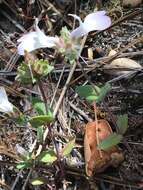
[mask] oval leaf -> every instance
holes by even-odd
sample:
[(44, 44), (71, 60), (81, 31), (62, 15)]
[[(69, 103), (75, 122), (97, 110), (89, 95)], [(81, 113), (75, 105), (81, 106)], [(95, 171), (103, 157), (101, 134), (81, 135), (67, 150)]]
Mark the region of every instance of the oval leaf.
[(45, 105), (43, 101), (42, 101), (38, 98), (34, 98), (36, 97), (32, 98), (32, 104), (34, 108), (37, 112), (39, 115), (46, 115), (47, 114)]
[(91, 85), (86, 85), (84, 86), (80, 86), (76, 88), (76, 91), (79, 95), (80, 96), (87, 99), (89, 101), (96, 101), (98, 99), (98, 95), (100, 92), (100, 88), (99, 88), (95, 86), (95, 90)]
[(32, 181), (31, 179), (31, 183), (34, 187), (35, 186), (41, 185), (45, 183), (45, 179), (40, 177), (33, 179)]
[(117, 145), (121, 142), (122, 138), (122, 135), (115, 133), (112, 134), (107, 138), (104, 140), (100, 142), (98, 148), (104, 150), (106, 150), (112, 148), (112, 147)]
[(73, 139), (65, 145), (65, 146), (62, 151), (62, 155), (65, 156), (69, 155), (74, 147), (75, 145), (75, 138)]
[(53, 115), (50, 111), (48, 114), (49, 115), (41, 115), (32, 117), (29, 121), (33, 128), (34, 126), (36, 128), (41, 126), (47, 123), (51, 123), (54, 119)]
[(80, 86), (76, 88), (76, 91), (79, 95), (80, 96), (84, 98), (87, 98), (85, 99), (92, 102), (95, 101), (98, 103), (102, 101), (105, 97), (107, 93), (111, 90), (111, 85), (108, 83), (106, 83), (105, 86), (104, 86), (100, 88), (96, 86), (92, 87), (94, 86), (90, 85)]
[(26, 169), (30, 167), (32, 167), (32, 163), (28, 162), (22, 162), (18, 164), (17, 164), (16, 168), (19, 169)]
[(128, 126), (128, 116), (129, 115), (126, 114), (118, 116), (117, 122), (117, 126), (120, 134), (123, 134), (121, 135), (125, 134), (126, 130), (127, 132)]
[(51, 164), (56, 160), (57, 160), (57, 157), (54, 151), (52, 150), (47, 150), (49, 151), (44, 151), (40, 154), (39, 159), (39, 161), (46, 163)]
[(106, 83), (102, 88), (101, 86), (100, 92), (98, 98), (96, 102), (98, 103), (102, 101), (105, 97), (107, 93), (111, 90), (111, 85), (108, 83)]

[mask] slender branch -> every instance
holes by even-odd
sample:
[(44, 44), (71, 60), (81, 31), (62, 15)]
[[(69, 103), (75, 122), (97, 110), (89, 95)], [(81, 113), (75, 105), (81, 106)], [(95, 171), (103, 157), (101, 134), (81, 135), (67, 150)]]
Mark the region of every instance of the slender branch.
[[(99, 144), (99, 139), (98, 128), (98, 124), (97, 111), (96, 103), (94, 100), (93, 104), (94, 108), (95, 120), (96, 127), (95, 125), (96, 130), (95, 128), (96, 132), (96, 136), (97, 148)], [(102, 154), (101, 150), (99, 148), (99, 154), (101, 158), (103, 157)]]
[[(69, 74), (67, 80), (63, 89), (60, 96), (56, 106), (54, 110), (53, 116), (54, 114), (55, 118), (58, 112), (58, 110), (60, 106), (64, 96), (66, 92), (72, 77), (77, 65), (77, 61), (73, 64), (73, 65)], [(87, 38), (87, 36), (83, 36), (85, 37), (83, 38), (81, 46), (77, 59), (78, 61), (79, 58), (85, 43)]]

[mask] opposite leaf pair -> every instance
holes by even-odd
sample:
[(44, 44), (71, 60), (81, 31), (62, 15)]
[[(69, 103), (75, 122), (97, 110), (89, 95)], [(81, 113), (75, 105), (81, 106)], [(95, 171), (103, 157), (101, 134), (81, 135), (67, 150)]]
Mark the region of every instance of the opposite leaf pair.
[[(38, 26), (38, 19), (36, 19), (35, 24), (35, 31), (31, 32), (28, 33), (22, 36), (18, 41), (19, 42), (18, 49), (18, 54), (23, 55), (24, 55), (24, 51), (32, 52), (33, 51), (40, 48), (53, 48), (59, 45), (60, 47), (60, 38), (58, 37), (54, 37), (46, 36), (43, 31), (42, 32)], [(84, 22), (81, 21), (80, 17), (76, 16), (78, 15), (69, 14), (69, 16), (72, 16), (79, 21), (80, 26), (71, 32), (71, 38), (79, 38), (83, 36), (88, 34), (89, 32), (97, 30), (103, 30), (107, 28), (111, 25), (111, 18), (105, 15), (107, 13), (104, 11), (97, 11), (99, 12), (92, 13), (86, 16)]]

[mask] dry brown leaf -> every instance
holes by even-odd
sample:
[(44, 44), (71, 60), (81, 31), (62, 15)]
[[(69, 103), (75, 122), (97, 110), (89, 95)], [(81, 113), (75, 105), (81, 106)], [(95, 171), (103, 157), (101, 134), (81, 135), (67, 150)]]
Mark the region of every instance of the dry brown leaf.
[[(86, 173), (88, 176), (92, 176), (95, 173), (101, 172), (105, 170), (107, 167), (111, 165), (116, 167), (123, 159), (123, 154), (122, 154), (117, 146), (110, 149), (106, 151), (101, 151), (101, 155), (97, 147), (97, 141), (96, 136), (97, 138), (96, 131), (96, 122), (90, 122), (88, 123), (87, 123), (85, 131), (84, 144), (85, 166), (86, 164)], [(113, 133), (111, 128), (109, 124), (106, 120), (99, 120), (98, 123), (98, 134), (99, 142), (100, 142), (106, 138), (112, 133)]]
[(0, 154), (8, 156), (16, 160), (20, 160), (20, 159), (14, 150), (15, 149), (10, 148), (5, 142), (0, 141)]
[[(119, 76), (117, 75), (130, 74), (128, 73), (132, 72), (133, 69), (139, 69), (143, 68), (140, 64), (133, 60), (128, 58), (118, 58), (114, 60), (109, 64), (107, 64), (104, 66), (105, 70), (104, 72), (112, 75), (116, 75)], [(112, 50), (110, 51), (108, 56), (112, 56), (116, 54), (116, 51), (114, 50)]]
[(125, 8), (127, 6), (136, 7), (142, 3), (142, 0), (123, 0), (122, 3)]

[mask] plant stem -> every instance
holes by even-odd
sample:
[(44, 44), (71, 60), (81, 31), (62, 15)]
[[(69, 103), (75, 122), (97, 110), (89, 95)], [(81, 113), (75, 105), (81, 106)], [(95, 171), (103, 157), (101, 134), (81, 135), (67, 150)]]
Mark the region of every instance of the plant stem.
[[(98, 123), (97, 112), (97, 108), (95, 100), (93, 103), (94, 109), (95, 118), (95, 122), (96, 126), (95, 125), (96, 129), (96, 136), (97, 148), (99, 144), (99, 140), (98, 129)], [(100, 149), (99, 150), (99, 154), (102, 159), (102, 153)]]
[(41, 80), (39, 78), (39, 81), (38, 85), (41, 92), (42, 98), (43, 98), (46, 110), (46, 112), (48, 112), (47, 103), (47, 98), (45, 94)]
[[(43, 143), (45, 141), (48, 134), (48, 132), (51, 137), (56, 150), (57, 158), (60, 170), (63, 178), (64, 178), (64, 171), (62, 165), (60, 161), (60, 156), (56, 141), (54, 135), (52, 133), (51, 127), (47, 126), (47, 127), (44, 133), (43, 138)], [(45, 104), (46, 112), (48, 112), (47, 104), (47, 100), (43, 87), (41, 80), (39, 80), (39, 88), (40, 90)], [(42, 150), (43, 149), (39, 150), (42, 151)]]
[[(54, 110), (54, 113), (53, 114), (55, 118), (57, 114), (62, 101), (68, 87), (72, 77), (77, 65), (77, 62), (76, 60), (72, 67), (68, 76), (67, 80), (63, 89), (60, 96), (58, 101)], [(87, 38), (87, 36), (84, 36), (83, 40), (82, 41), (81, 47), (79, 51), (79, 53), (77, 57), (77, 61), (79, 59), (81, 53)]]

